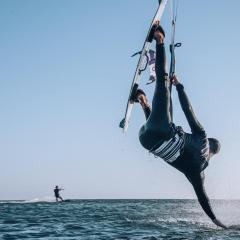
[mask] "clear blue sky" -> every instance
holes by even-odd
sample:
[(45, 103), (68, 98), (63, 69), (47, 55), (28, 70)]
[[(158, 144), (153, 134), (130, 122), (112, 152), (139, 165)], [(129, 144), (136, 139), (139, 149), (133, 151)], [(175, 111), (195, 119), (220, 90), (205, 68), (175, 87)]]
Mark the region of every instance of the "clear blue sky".
[[(124, 0), (120, 1), (106, 0), (81, 1), (75, 0), (35, 0), (1, 0), (0, 5), (0, 27), (1, 31), (0, 46), (0, 157), (1, 164), (0, 181), (0, 199), (30, 199), (52, 195), (52, 188), (57, 184), (65, 187), (64, 197), (71, 198), (195, 198), (192, 188), (183, 175), (162, 161), (151, 156), (140, 145), (138, 138), (138, 129), (145, 120), (139, 106), (135, 106), (127, 135), (123, 135), (117, 125), (124, 115), (126, 102), (137, 59), (130, 58), (131, 54), (141, 49), (150, 22), (157, 6), (157, 0)], [(206, 0), (198, 1), (180, 0), (176, 39), (183, 43), (183, 47), (177, 50), (177, 71), (191, 100), (196, 113), (210, 136), (218, 138), (222, 144), (222, 152), (212, 160), (206, 172), (206, 186), (210, 198), (239, 198), (240, 167), (239, 150), (240, 142), (239, 131), (240, 103), (239, 58), (240, 51), (239, 14), (240, 0)], [(174, 92), (175, 122), (189, 130)], [(167, 34), (166, 42), (169, 43), (170, 29), (170, 11), (168, 5), (162, 22)], [(142, 86), (151, 97), (155, 85), (145, 86), (148, 77), (146, 73), (142, 81)]]

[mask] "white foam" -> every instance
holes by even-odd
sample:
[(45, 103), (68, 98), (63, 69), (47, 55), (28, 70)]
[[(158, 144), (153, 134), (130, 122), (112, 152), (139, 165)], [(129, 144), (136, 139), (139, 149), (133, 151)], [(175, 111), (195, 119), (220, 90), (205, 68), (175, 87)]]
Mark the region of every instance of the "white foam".
[(9, 203), (7, 204), (11, 203), (14, 204), (18, 203), (20, 204), (31, 203), (46, 202), (46, 203), (50, 202), (54, 202), (56, 201), (54, 197), (45, 196), (47, 197), (33, 198), (35, 199), (25, 200), (18, 200), (0, 201), (0, 204)]

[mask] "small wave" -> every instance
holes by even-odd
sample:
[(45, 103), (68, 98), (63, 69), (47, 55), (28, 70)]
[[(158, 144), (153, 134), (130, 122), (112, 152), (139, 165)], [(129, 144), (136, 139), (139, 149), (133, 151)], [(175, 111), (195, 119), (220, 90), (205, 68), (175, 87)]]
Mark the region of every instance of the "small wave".
[(68, 224), (63, 227), (67, 230), (83, 230), (86, 228), (78, 224)]
[(232, 225), (228, 226), (228, 229), (236, 230), (240, 230), (240, 225), (238, 224), (236, 225)]
[(0, 201), (0, 204), (19, 204), (34, 203), (41, 203), (41, 202), (45, 203), (43, 202), (48, 203), (55, 202), (55, 198), (53, 197), (44, 197), (40, 198), (36, 198), (28, 200), (8, 200)]
[(144, 237), (141, 239), (146, 240), (158, 240), (156, 237), (152, 236), (148, 237)]
[(199, 220), (194, 219), (182, 218), (175, 218), (171, 217), (167, 218), (163, 218), (159, 217), (155, 218), (137, 219), (132, 219), (128, 217), (125, 217), (125, 221), (129, 222), (128, 223), (140, 225), (157, 226), (163, 226), (163, 224), (167, 225), (172, 224), (177, 224), (186, 225), (190, 226), (190, 225), (194, 226), (198, 225), (200, 227), (211, 229), (215, 229), (215, 225), (210, 222), (198, 219)]
[(12, 204), (10, 203), (14, 204), (19, 203), (24, 203), (24, 200), (6, 200), (4, 201), (0, 201), (0, 204)]
[(33, 203), (44, 202), (48, 202), (46, 203), (51, 202), (55, 202), (56, 201), (54, 197), (44, 197), (40, 198), (36, 198), (29, 200), (25, 200), (22, 202), (27, 203)]
[(19, 222), (17, 220), (13, 219), (5, 219), (7, 220), (3, 220), (3, 224), (16, 224)]

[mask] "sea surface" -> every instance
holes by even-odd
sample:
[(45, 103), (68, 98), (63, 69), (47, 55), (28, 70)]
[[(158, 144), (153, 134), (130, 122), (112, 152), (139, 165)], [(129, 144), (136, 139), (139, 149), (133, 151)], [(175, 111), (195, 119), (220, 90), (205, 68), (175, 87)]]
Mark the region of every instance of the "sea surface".
[(64, 240), (77, 239), (89, 240), (93, 239), (138, 240), (155, 240), (159, 239), (176, 240), (184, 239), (188, 240), (193, 239), (200, 240), (204, 239), (213, 240), (227, 240), (240, 239), (240, 201), (234, 200), (212, 200), (213, 207), (218, 217), (227, 225), (231, 225), (231, 228), (227, 230), (215, 227), (203, 212), (196, 200), (70, 200), (62, 203), (34, 201), (0, 201), (0, 239), (12, 240), (17, 239), (60, 239)]

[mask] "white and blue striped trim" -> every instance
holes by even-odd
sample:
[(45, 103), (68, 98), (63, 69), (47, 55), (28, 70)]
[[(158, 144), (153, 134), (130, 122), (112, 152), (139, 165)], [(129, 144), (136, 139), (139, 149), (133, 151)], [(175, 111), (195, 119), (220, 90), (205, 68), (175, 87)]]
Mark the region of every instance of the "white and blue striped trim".
[(171, 163), (175, 161), (180, 155), (181, 149), (183, 148), (184, 144), (184, 140), (182, 136), (180, 136), (176, 133), (174, 137), (169, 140), (165, 141), (156, 149), (152, 151), (149, 152), (153, 153), (156, 156), (161, 158), (165, 161), (169, 163)]

